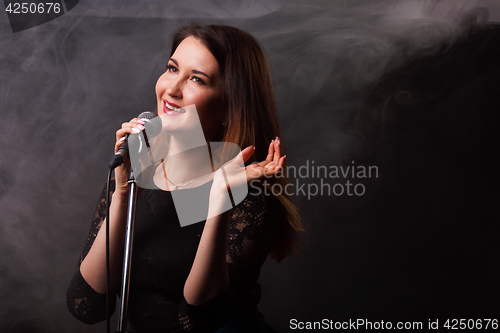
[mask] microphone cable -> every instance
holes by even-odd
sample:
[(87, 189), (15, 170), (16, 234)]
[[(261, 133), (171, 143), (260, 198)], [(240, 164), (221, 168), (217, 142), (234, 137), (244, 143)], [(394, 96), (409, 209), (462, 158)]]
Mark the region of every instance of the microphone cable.
[(110, 281), (109, 246), (109, 226), (110, 220), (109, 216), (110, 196), (110, 189), (111, 175), (113, 170), (114, 169), (110, 167), (108, 171), (106, 190), (106, 225), (105, 229), (106, 257), (106, 321), (107, 333), (110, 333), (110, 300), (111, 296), (110, 289), (111, 282)]

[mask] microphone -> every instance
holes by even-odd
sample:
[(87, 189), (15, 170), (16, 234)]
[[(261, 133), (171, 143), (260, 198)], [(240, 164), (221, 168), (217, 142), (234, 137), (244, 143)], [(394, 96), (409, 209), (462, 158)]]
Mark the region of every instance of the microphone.
[[(140, 114), (138, 118), (145, 121), (143, 133), (145, 132), (146, 138), (152, 138), (156, 136), (160, 133), (162, 129), (162, 125), (161, 118), (156, 116), (153, 112), (146, 111)], [(119, 166), (127, 159), (129, 155), (128, 138), (129, 134), (127, 134), (125, 142), (121, 145), (115, 154), (112, 158), (109, 164), (109, 168), (113, 169)]]

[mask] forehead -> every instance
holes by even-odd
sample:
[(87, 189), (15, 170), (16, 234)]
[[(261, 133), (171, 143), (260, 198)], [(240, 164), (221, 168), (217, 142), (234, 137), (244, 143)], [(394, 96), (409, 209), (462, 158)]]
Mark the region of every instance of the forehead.
[(194, 37), (189, 36), (180, 43), (171, 57), (180, 63), (178, 64), (183, 67), (189, 67), (206, 73), (210, 75), (218, 72), (218, 64), (216, 59), (203, 43)]

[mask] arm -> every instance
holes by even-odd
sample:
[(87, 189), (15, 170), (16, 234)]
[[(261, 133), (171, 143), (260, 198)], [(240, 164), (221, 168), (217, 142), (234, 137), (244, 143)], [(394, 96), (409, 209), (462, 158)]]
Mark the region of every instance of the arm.
[[(105, 232), (100, 232), (108, 222), (106, 216), (106, 193), (105, 188), (101, 194), (90, 232), (73, 278), (67, 293), (67, 305), (70, 312), (80, 320), (86, 323), (95, 323), (105, 319), (106, 267), (106, 255)], [(110, 218), (109, 225), (111, 290), (115, 290), (119, 281), (121, 269), (121, 262), (125, 229), (128, 191), (127, 179), (131, 162), (127, 161), (115, 170), (115, 189), (111, 190), (112, 194), (110, 206)], [(115, 146), (115, 153), (124, 140), (125, 133), (131, 133), (133, 128), (140, 126), (140, 120), (134, 118), (131, 122), (123, 124), (121, 129), (116, 132), (117, 142)]]
[[(110, 213), (111, 219), (109, 227), (109, 244), (110, 270), (111, 290), (114, 290), (118, 284), (120, 277), (125, 229), (127, 224), (123, 223), (126, 219), (128, 193), (119, 193), (115, 191), (113, 194), (110, 207)], [(107, 220), (105, 217), (100, 228), (104, 232), (98, 232), (94, 242), (88, 253), (81, 264), (80, 269), (81, 275), (92, 288), (99, 293), (106, 294), (106, 254), (105, 231)]]
[(250, 309), (254, 308), (260, 299), (260, 287), (257, 283), (261, 267), (274, 244), (276, 223), (279, 202), (273, 197), (266, 197), (257, 193), (249, 193), (246, 199), (233, 209), (229, 214), (229, 223), (225, 245), (226, 251), (224, 260), (229, 279), (229, 287), (218, 295), (197, 306), (191, 304), (184, 298), (179, 310), (179, 319), (185, 331), (196, 332), (213, 332), (222, 326), (234, 316), (239, 314), (246, 313)]
[[(106, 225), (109, 221), (109, 246), (111, 290), (114, 290), (118, 283), (120, 276), (124, 238), (126, 223), (129, 188), (127, 182), (130, 169), (130, 161), (128, 160), (115, 169), (115, 177), (116, 189), (111, 200), (110, 211), (110, 221), (106, 218), (103, 222), (102, 229), (105, 230)], [(105, 232), (99, 232), (90, 250), (81, 264), (80, 269), (82, 276), (91, 287), (96, 291), (100, 293), (106, 293), (106, 251)], [(142, 120), (135, 118), (130, 122), (123, 124), (121, 129), (116, 132), (116, 138), (115, 153), (123, 142), (126, 134), (144, 129)]]
[[(181, 306), (180, 320), (186, 330), (199, 329), (200, 326), (208, 327), (207, 321), (202, 319), (214, 316), (219, 316), (219, 325), (224, 322), (223, 316), (227, 311), (223, 307), (228, 303), (224, 300), (229, 294), (223, 292), (235, 281), (230, 281), (230, 277), (248, 269), (253, 273), (257, 272), (254, 283), (258, 276), (258, 272), (270, 249), (267, 245), (260, 248), (253, 242), (249, 242), (248, 238), (242, 235), (230, 234), (230, 240), (234, 241), (230, 245), (232, 251), (239, 250), (238, 256), (234, 253), (230, 255), (227, 247), (228, 239), (229, 215), (234, 212), (225, 212), (207, 219), (194, 262), (184, 287), (184, 302)], [(285, 158), (281, 156), (279, 141), (270, 143), (268, 158), (259, 164), (243, 170), (247, 177), (242, 177), (248, 181), (260, 178), (265, 174), (274, 174), (281, 169)], [(217, 183), (215, 176), (210, 199), (210, 211), (217, 211), (222, 204), (227, 188), (225, 182)], [(258, 223), (257, 227), (264, 228), (265, 226), (260, 220), (265, 214), (266, 209), (262, 203), (260, 214), (250, 211), (246, 215), (241, 213), (241, 209), (248, 208), (249, 200), (245, 199), (246, 204), (239, 208), (239, 217), (245, 216), (248, 227), (254, 223)], [(246, 162), (255, 149), (250, 147), (242, 151), (243, 158)], [(249, 232), (252, 228), (244, 228), (240, 226), (239, 232)], [(227, 259), (231, 260), (232, 272), (228, 271)], [(242, 244), (233, 244), (239, 242), (245, 242), (245, 252), (241, 251)], [(237, 264), (240, 260), (246, 263), (241, 266)], [(218, 319), (212, 318), (211, 322), (215, 323)], [(258, 211), (260, 208), (252, 207)], [(209, 212), (209, 216), (215, 215)], [(234, 260), (237, 256), (239, 260)]]
[(207, 219), (190, 273), (185, 283), (183, 292), (185, 300), (190, 304), (197, 306), (222, 293), (229, 286), (229, 278), (225, 260), (229, 218), (229, 211)]
[[(67, 291), (67, 306), (69, 311), (77, 318), (81, 321), (88, 324), (92, 324), (106, 319), (105, 315), (106, 311), (106, 299), (105, 294), (100, 293), (90, 286), (82, 275), (80, 268), (82, 263), (86, 257), (94, 243), (97, 235), (102, 227), (105, 220), (106, 204), (106, 191), (104, 187), (101, 193), (92, 222), (91, 228), (75, 272), (70, 285)], [(111, 310), (115, 308), (115, 298), (111, 298), (113, 302), (110, 306)], [(111, 192), (114, 192), (114, 181), (111, 185)]]
[[(225, 258), (229, 215), (227, 211), (217, 215), (212, 212), (223, 211), (224, 202), (227, 195), (228, 186), (224, 179), (230, 179), (230, 183), (233, 188), (238, 187), (254, 180), (262, 178), (264, 175), (271, 176), (280, 171), (286, 158), (281, 155), (281, 149), (278, 138), (270, 143), (266, 160), (258, 164), (254, 164), (244, 169), (237, 162), (241, 160), (247, 161), (254, 152), (255, 147), (251, 146), (243, 150), (240, 154), (241, 159), (234, 159), (235, 163), (229, 163), (224, 167), (225, 175), (219, 169), (215, 176), (210, 195), (209, 217), (206, 221), (204, 229), (193, 265), (184, 287), (184, 297), (188, 303), (197, 306), (222, 293), (229, 286), (229, 281)], [(239, 184), (240, 179), (244, 184)]]

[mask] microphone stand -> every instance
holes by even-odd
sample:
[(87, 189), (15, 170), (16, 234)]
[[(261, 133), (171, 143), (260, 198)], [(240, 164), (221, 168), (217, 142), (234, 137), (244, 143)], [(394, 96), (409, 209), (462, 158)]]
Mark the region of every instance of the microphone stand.
[(135, 213), (137, 197), (137, 185), (131, 168), (128, 179), (129, 189), (129, 196), (127, 214), (127, 221), (125, 238), (123, 266), (121, 283), (120, 312), (119, 316), (118, 329), (117, 333), (128, 333), (127, 328), (128, 295), (129, 293), (131, 261), (132, 257), (133, 235), (135, 220)]

